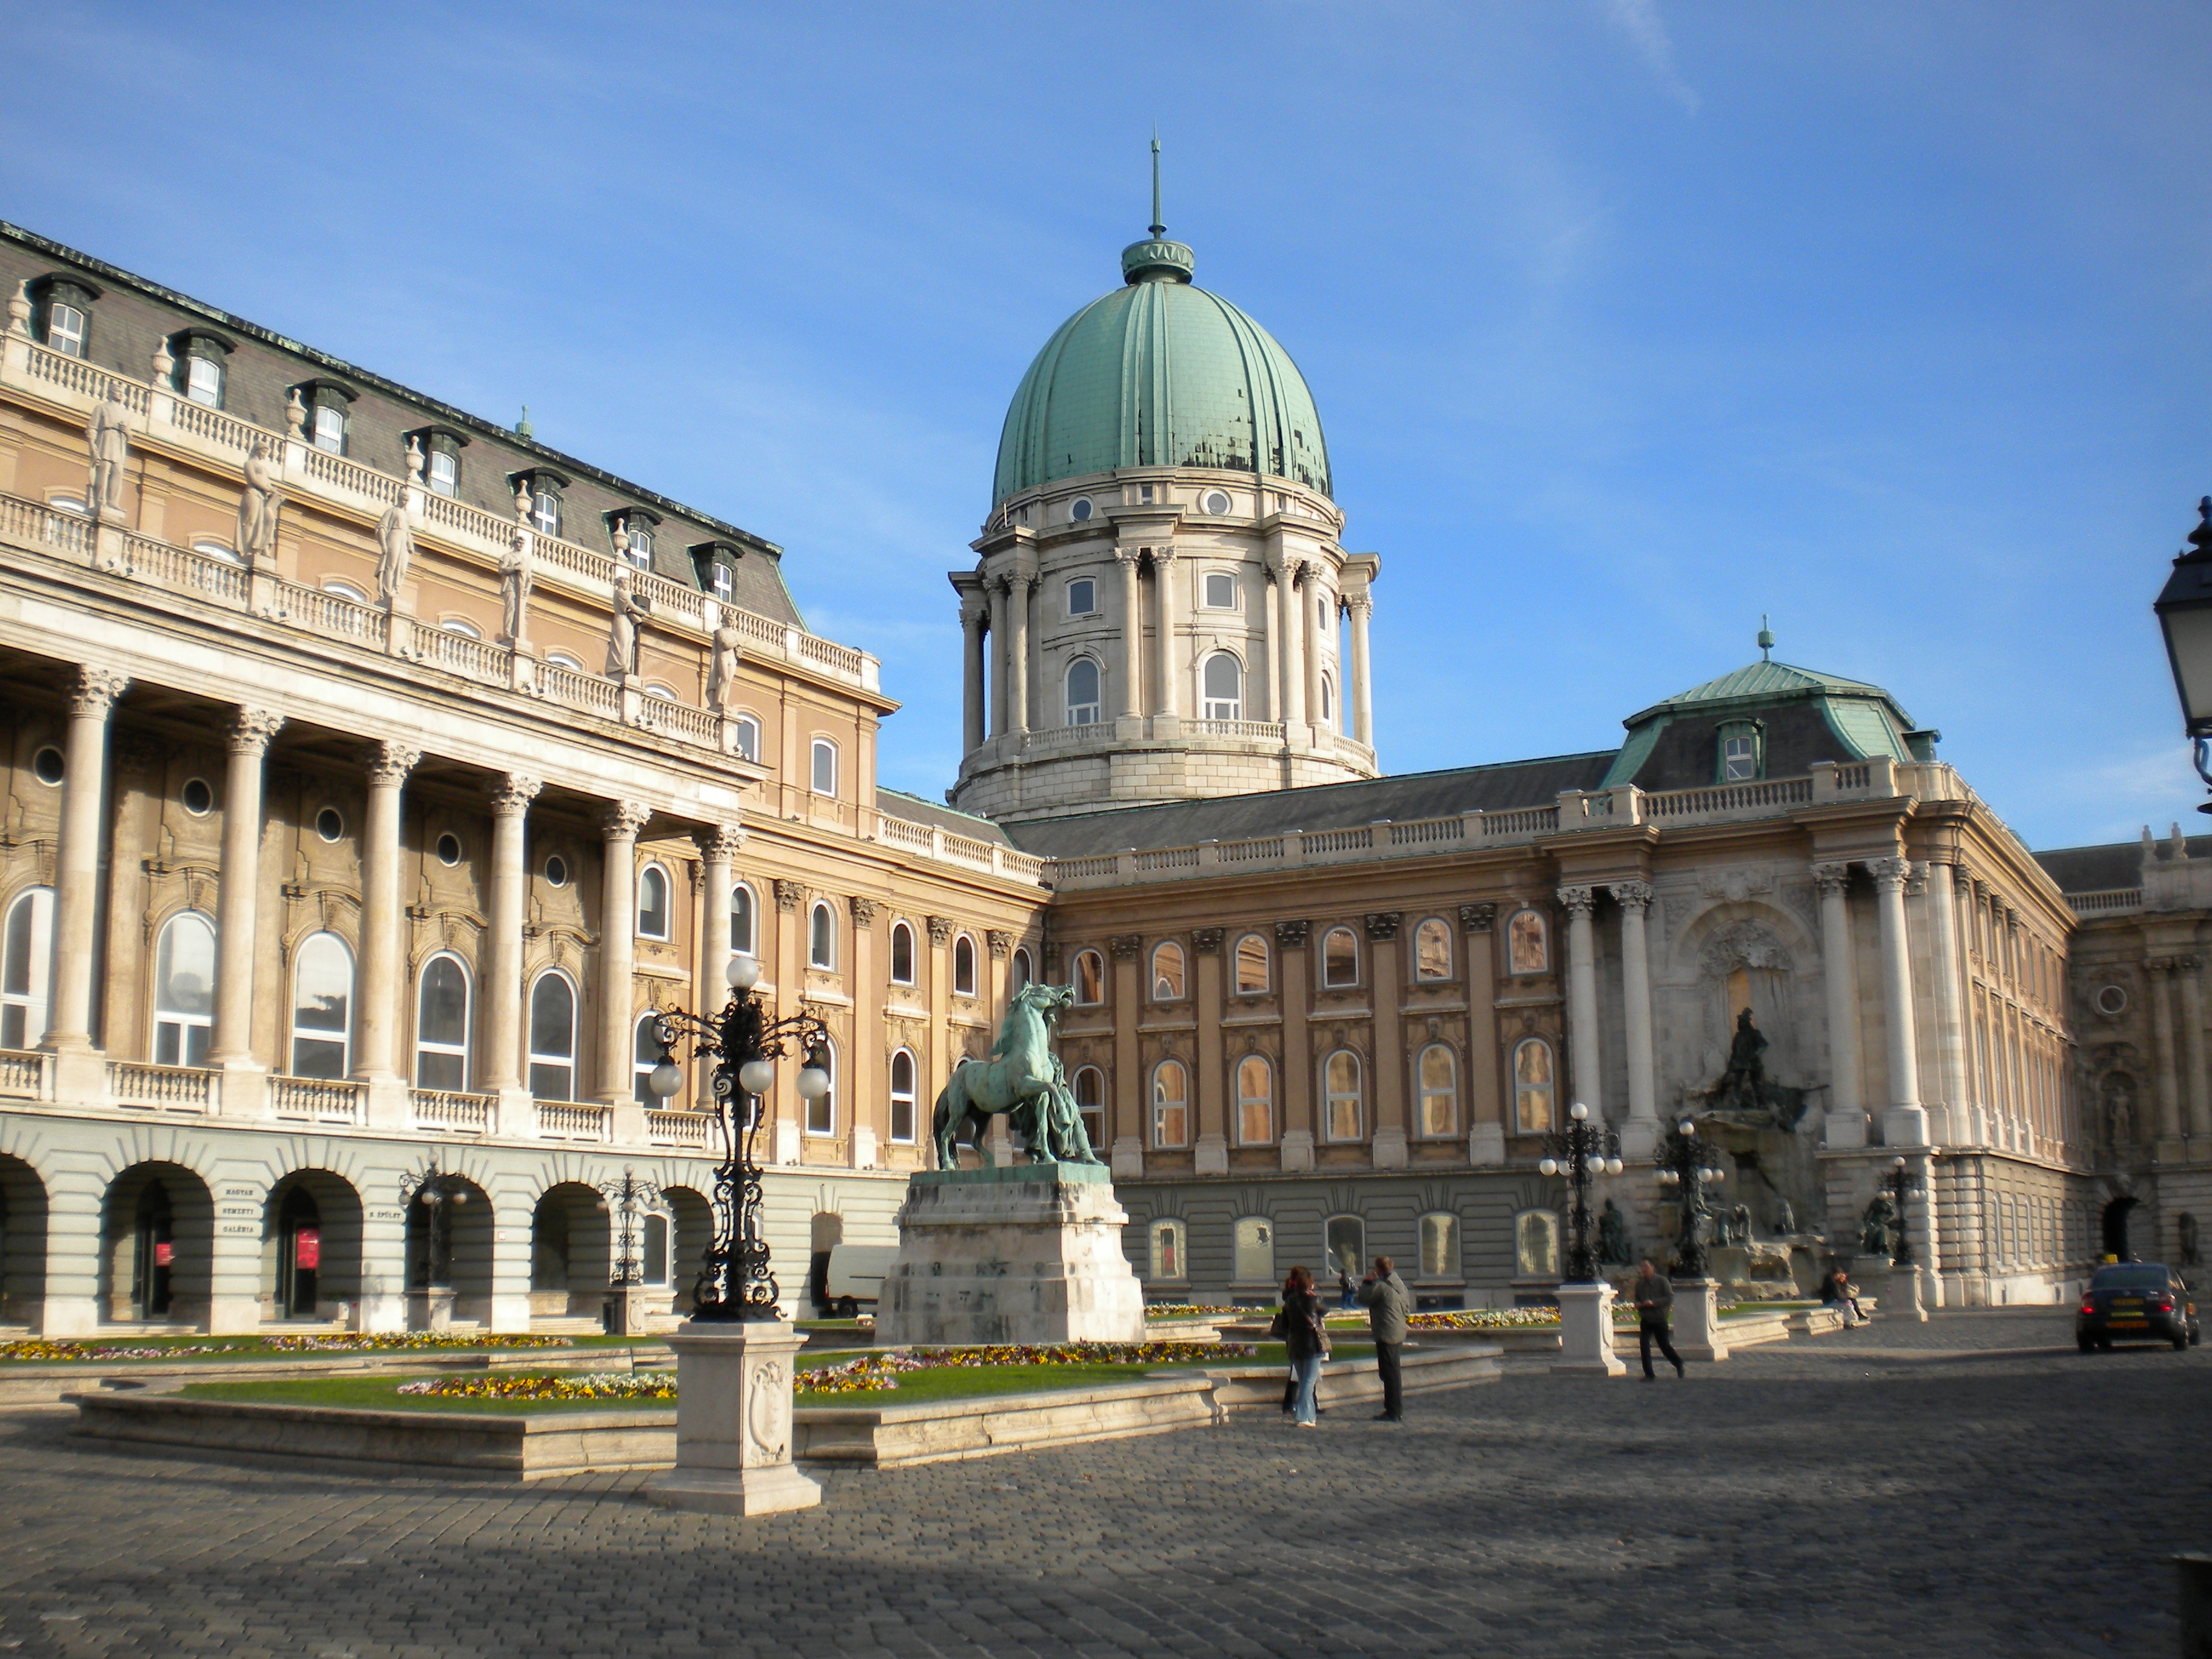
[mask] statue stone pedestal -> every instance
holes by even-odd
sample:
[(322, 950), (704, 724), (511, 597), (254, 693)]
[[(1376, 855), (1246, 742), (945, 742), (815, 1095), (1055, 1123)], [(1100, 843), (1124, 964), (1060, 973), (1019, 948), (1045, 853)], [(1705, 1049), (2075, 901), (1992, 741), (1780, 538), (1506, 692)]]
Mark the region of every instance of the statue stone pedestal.
[(664, 1507), (704, 1513), (751, 1516), (817, 1506), (821, 1502), (821, 1486), (796, 1470), (792, 1459), (794, 1358), (805, 1338), (784, 1322), (689, 1322), (666, 1339), (678, 1355), (678, 1442), (676, 1466), (647, 1481), (646, 1496)]
[(1729, 1352), (1718, 1324), (1717, 1285), (1711, 1279), (1680, 1279), (1674, 1282), (1676, 1322), (1674, 1338), (1676, 1349), (1684, 1359), (1717, 1362), (1727, 1359)]
[(1115, 1200), (1107, 1170), (1094, 1164), (1031, 1164), (1002, 1168), (930, 1170), (913, 1175), (900, 1216), (900, 1253), (881, 1289), (874, 1336), (878, 1345), (978, 1345), (1143, 1340), (1143, 1290), (1121, 1245), (1127, 1215)]
[(1611, 1311), (1615, 1292), (1607, 1284), (1565, 1283), (1557, 1287), (1561, 1315), (1562, 1343), (1559, 1359), (1550, 1367), (1554, 1374), (1618, 1376), (1626, 1375), (1626, 1368), (1613, 1352)]
[(1887, 1266), (1886, 1286), (1882, 1297), (1882, 1307), (1900, 1317), (1907, 1317), (1925, 1323), (1929, 1317), (1923, 1298), (1919, 1266), (1916, 1263), (1893, 1263)]

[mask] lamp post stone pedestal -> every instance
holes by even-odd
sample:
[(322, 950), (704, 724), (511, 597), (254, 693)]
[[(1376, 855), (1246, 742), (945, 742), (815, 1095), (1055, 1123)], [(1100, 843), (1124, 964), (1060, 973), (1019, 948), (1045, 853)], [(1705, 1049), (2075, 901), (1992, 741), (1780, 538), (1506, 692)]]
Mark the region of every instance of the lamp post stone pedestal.
[(654, 1475), (645, 1488), (649, 1499), (665, 1507), (696, 1512), (752, 1516), (814, 1507), (821, 1502), (821, 1486), (797, 1470), (793, 1462), (794, 1358), (805, 1339), (789, 1324), (778, 1321), (692, 1321), (680, 1327), (666, 1339), (678, 1355), (678, 1446), (676, 1468)]
[(1554, 1374), (1618, 1376), (1626, 1375), (1626, 1367), (1614, 1354), (1613, 1344), (1612, 1307), (1615, 1294), (1608, 1284), (1600, 1283), (1562, 1283), (1559, 1287), (1562, 1338), (1560, 1357), (1550, 1368)]
[(1925, 1323), (1929, 1317), (1923, 1298), (1919, 1270), (1917, 1264), (1906, 1261), (1886, 1263), (1887, 1279), (1881, 1305), (1885, 1310)]
[(1711, 1362), (1727, 1360), (1729, 1351), (1718, 1323), (1717, 1285), (1708, 1278), (1674, 1281), (1674, 1310), (1676, 1316), (1674, 1340), (1677, 1351), (1684, 1358)]
[(647, 1316), (658, 1305), (664, 1312), (670, 1296), (665, 1288), (654, 1289), (641, 1285), (618, 1285), (609, 1287), (605, 1305), (605, 1328), (607, 1335), (632, 1336), (647, 1334)]

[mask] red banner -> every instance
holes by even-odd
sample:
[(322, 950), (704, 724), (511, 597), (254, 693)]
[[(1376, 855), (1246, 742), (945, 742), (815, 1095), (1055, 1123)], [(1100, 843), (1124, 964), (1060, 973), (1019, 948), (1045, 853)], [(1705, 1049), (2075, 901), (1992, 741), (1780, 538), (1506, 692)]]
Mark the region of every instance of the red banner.
[(296, 1268), (311, 1270), (319, 1268), (319, 1229), (302, 1227), (295, 1234), (295, 1265)]
[(156, 1267), (171, 1267), (173, 1263), (174, 1245), (171, 1242), (156, 1242), (154, 1247), (154, 1262)]

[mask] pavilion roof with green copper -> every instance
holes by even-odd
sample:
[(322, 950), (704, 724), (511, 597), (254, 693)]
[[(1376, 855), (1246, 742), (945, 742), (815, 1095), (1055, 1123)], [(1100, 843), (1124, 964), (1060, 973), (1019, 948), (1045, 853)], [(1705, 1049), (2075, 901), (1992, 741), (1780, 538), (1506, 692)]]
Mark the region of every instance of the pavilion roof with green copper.
[(1188, 247), (1157, 234), (1124, 252), (1125, 286), (1085, 306), (1057, 330), (1030, 367), (1006, 415), (997, 464), (994, 504), (1048, 482), (1136, 466), (1214, 468), (1276, 476), (1328, 495), (1332, 483), (1320, 418), (1303, 375), (1279, 343), (1242, 310), (1189, 281), (1195, 261)]
[[(1888, 692), (1878, 685), (1763, 659), (1684, 691), (1626, 718), (1627, 736), (1603, 781), (1606, 787), (1636, 781), (1662, 748), (1662, 733), (1681, 722), (1698, 731), (1714, 721), (1784, 720), (1782, 709), (1802, 708), (1800, 734), (1826, 732), (1809, 739), (1817, 757), (1854, 762), (1883, 756), (1902, 763), (1916, 759), (1914, 743), (1932, 743), (1935, 733), (1920, 732)], [(1662, 756), (1655, 764), (1667, 771), (1675, 766)], [(1762, 646), (1771, 637), (1761, 633)]]

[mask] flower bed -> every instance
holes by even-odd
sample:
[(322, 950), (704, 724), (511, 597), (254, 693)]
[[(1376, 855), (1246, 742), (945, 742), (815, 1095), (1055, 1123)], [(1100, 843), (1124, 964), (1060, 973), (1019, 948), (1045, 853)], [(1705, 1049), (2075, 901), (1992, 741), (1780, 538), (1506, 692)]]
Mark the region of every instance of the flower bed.
[(948, 1369), (980, 1369), (1013, 1366), (1045, 1367), (1122, 1365), (1243, 1360), (1256, 1357), (1258, 1347), (1249, 1344), (1210, 1344), (1149, 1341), (1139, 1343), (1101, 1343), (1048, 1346), (1009, 1345), (913, 1353), (896, 1351), (861, 1355), (850, 1360), (802, 1370), (799, 1381), (802, 1392), (828, 1394), (873, 1392), (898, 1388), (901, 1373)]
[(161, 1359), (177, 1356), (241, 1352), (254, 1349), (258, 1345), (252, 1342), (149, 1346), (125, 1346), (92, 1345), (65, 1340), (28, 1339), (0, 1342), (0, 1361), (100, 1361)]
[(1555, 1306), (1523, 1308), (1425, 1312), (1411, 1315), (1407, 1323), (1412, 1330), (1528, 1328), (1556, 1327), (1559, 1322), (1559, 1311)]
[(567, 1348), (576, 1345), (566, 1336), (425, 1333), (276, 1335), (220, 1342), (175, 1342), (155, 1346), (125, 1346), (67, 1340), (28, 1339), (0, 1342), (0, 1361), (49, 1362), (158, 1360), (216, 1354), (336, 1354), (387, 1351)]
[(1238, 1315), (1249, 1313), (1254, 1310), (1233, 1306), (1182, 1304), (1158, 1304), (1146, 1305), (1144, 1315), (1146, 1320), (1193, 1316)]
[(556, 1376), (469, 1375), (415, 1381), (399, 1385), (395, 1392), (400, 1395), (507, 1401), (673, 1400), (678, 1393), (673, 1375), (625, 1372)]

